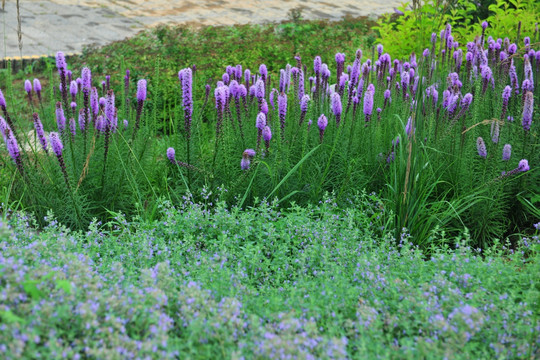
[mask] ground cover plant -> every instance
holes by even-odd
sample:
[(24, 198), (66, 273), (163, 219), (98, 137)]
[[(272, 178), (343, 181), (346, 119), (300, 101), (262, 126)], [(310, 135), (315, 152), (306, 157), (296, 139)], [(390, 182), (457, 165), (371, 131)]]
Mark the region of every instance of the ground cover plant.
[[(501, 243), (482, 251), (469, 246), (471, 240), (466, 232), (456, 239), (454, 248), (440, 247), (429, 256), (411, 243), (409, 234), (403, 233), (397, 241), (389, 234), (377, 236), (381, 221), (380, 200), (373, 195), (356, 194), (354, 208), (340, 209), (332, 196), (314, 206), (292, 208), (284, 212), (274, 203), (261, 202), (246, 212), (235, 206), (230, 210), (220, 195), (207, 192), (199, 195), (207, 200), (196, 204), (191, 196), (175, 208), (169, 203), (161, 203), (162, 221), (129, 222), (120, 214), (108, 224), (93, 223), (86, 232), (74, 232), (60, 225), (51, 214), (48, 225), (37, 235), (33, 228), (36, 220), (22, 213), (13, 214), (2, 225), (0, 260), (0, 354), (3, 359), (38, 358), (90, 358), (113, 359), (144, 358), (300, 358), (342, 359), (359, 357), (376, 358), (530, 359), (540, 357), (540, 289), (538, 283), (540, 244), (537, 234), (523, 240), (513, 249)], [(432, 235), (444, 239), (444, 230)]]

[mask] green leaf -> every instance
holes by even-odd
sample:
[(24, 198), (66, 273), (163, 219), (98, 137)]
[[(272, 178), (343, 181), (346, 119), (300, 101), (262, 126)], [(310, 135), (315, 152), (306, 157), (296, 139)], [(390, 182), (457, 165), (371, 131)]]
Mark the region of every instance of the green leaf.
[(14, 314), (10, 311), (9, 310), (7, 311), (0, 311), (0, 317), (3, 321), (4, 322), (9, 324), (10, 323), (19, 323), (24, 324), (26, 323), (25, 319), (22, 318)]
[(71, 285), (69, 281), (67, 280), (58, 280), (56, 283), (56, 287), (63, 290), (68, 294), (72, 293), (71, 292)]

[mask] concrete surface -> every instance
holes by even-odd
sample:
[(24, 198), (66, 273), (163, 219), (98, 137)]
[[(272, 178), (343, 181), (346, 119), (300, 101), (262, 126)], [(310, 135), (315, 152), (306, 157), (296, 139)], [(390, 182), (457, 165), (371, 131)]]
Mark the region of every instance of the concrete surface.
[(304, 19), (323, 19), (338, 20), (347, 15), (356, 16), (378, 15), (391, 11), (400, 4), (400, 0), (207, 0), (71, 0), (20, 0), (20, 9), (22, 36), (22, 52), (18, 45), (16, 0), (6, 0), (4, 12), (0, 8), (0, 50), (1, 58), (22, 56), (29, 57), (51, 55), (60, 50), (69, 53), (80, 53), (84, 45), (102, 45), (129, 37), (146, 28), (163, 24), (224, 25), (254, 23), (278, 22), (287, 19), (290, 9), (303, 8), (302, 14)]

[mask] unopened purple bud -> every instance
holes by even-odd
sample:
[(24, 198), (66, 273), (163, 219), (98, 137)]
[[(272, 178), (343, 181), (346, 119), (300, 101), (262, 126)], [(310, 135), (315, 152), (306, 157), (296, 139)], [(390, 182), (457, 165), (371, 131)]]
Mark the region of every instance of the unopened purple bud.
[(30, 81), (31, 80), (25, 80), (24, 86), (25, 90), (28, 94), (30, 94), (32, 90), (32, 85)]
[(523, 107), (522, 126), (525, 131), (529, 131), (532, 122), (532, 118), (534, 106), (534, 99), (533, 94), (531, 91), (527, 91), (525, 95), (524, 105)]
[(384, 92), (384, 98), (385, 100), (389, 100), (391, 96), (391, 91), (388, 89), (387, 88)]
[(51, 147), (56, 156), (58, 157), (62, 156), (63, 146), (63, 145), (59, 137), (59, 134), (55, 132), (50, 132), (49, 136), (49, 140), (51, 145)]
[(481, 27), (482, 25), (482, 29), (485, 30), (487, 29), (488, 25), (489, 24), (485, 21), (483, 21)]
[(77, 106), (76, 102), (72, 102), (71, 101), (70, 106), (72, 110), (72, 111), (76, 111), (75, 110)]
[(247, 149), (243, 152), (243, 156), (245, 156), (251, 158), (255, 157), (256, 153), (254, 149)]
[(426, 48), (423, 52), (423, 57), (428, 57), (430, 54), (430, 52), (428, 48)]
[(222, 80), (224, 83), (225, 84), (229, 84), (230, 78), (229, 74), (228, 73), (224, 73), (222, 76)]
[(509, 55), (513, 55), (514, 54), (517, 52), (517, 45), (514, 43), (513, 43), (508, 47), (508, 51)]
[(382, 55), (383, 51), (383, 46), (382, 44), (378, 44), (376, 48), (377, 48), (377, 52), (379, 57)]
[(526, 36), (525, 38), (524, 36), (524, 43), (525, 47), (529, 47), (530, 45), (530, 37)]
[(478, 137), (477, 140), (477, 151), (479, 156), (485, 158), (487, 157), (487, 152), (485, 144), (483, 139), (481, 138), (483, 137)]
[(518, 170), (521, 172), (525, 172), (529, 170), (530, 170), (529, 164), (527, 159), (521, 159), (518, 166)]
[(169, 147), (166, 152), (166, 155), (168, 159), (172, 164), (176, 164), (175, 155), (175, 149), (171, 147)]
[(142, 79), (138, 81), (137, 86), (137, 101), (145, 101), (147, 96), (147, 81), (144, 79)]
[(467, 93), (463, 98), (461, 102), (461, 107), (464, 109), (468, 109), (468, 108), (472, 102), (473, 98), (472, 94), (471, 93)]
[(340, 95), (336, 92), (334, 92), (331, 97), (331, 105), (333, 114), (337, 117), (338, 117), (341, 115), (342, 111), (342, 106), (341, 99)]
[(503, 148), (502, 159), (503, 161), (507, 161), (510, 160), (511, 156), (511, 154), (512, 148), (510, 144), (505, 144)]
[(256, 122), (256, 128), (262, 131), (266, 125), (266, 115), (262, 112), (261, 112), (257, 115)]

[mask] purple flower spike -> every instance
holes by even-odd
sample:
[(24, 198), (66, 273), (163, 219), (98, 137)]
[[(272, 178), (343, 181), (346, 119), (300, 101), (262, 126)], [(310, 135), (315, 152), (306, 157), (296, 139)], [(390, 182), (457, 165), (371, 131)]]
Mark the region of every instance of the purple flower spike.
[(300, 105), (301, 112), (305, 113), (306, 111), (307, 113), (308, 106), (308, 102), (309, 104), (310, 99), (309, 95), (304, 95), (301, 100)]
[(373, 91), (370, 91), (369, 88), (368, 89), (365, 93), (364, 98), (364, 105), (363, 110), (365, 117), (365, 121), (368, 122), (370, 121), (373, 110), (373, 98), (374, 94)]
[(35, 78), (33, 81), (34, 89), (38, 97), (39, 101), (41, 101), (41, 93), (42, 89), (41, 84), (39, 80), (40, 79)]
[(278, 110), (280, 122), (281, 132), (281, 136), (283, 140), (284, 138), (285, 122), (285, 119), (287, 111), (287, 98), (286, 94), (282, 93), (282, 94), (278, 95)]
[(534, 106), (534, 99), (533, 94), (531, 91), (527, 91), (525, 95), (522, 120), (522, 126), (525, 131), (529, 131), (532, 122), (532, 118)]
[(33, 113), (34, 128), (35, 128), (38, 139), (43, 149), (46, 153), (48, 152), (47, 148), (48, 144), (44, 133), (43, 126), (41, 122), (37, 113)]
[(73, 137), (77, 136), (76, 135), (76, 123), (74, 119), (75, 118), (70, 118), (69, 123), (70, 131)]
[(265, 99), (263, 99), (261, 103), (261, 112), (265, 114), (266, 115), (268, 114), (269, 110), (268, 105)]
[(413, 125), (412, 122), (412, 117), (409, 117), (406, 126), (405, 131), (408, 137), (410, 137), (414, 131)]
[(61, 71), (65, 71), (67, 67), (65, 59), (65, 56), (63, 52), (57, 52), (56, 55), (56, 66), (60, 74)]
[(340, 95), (336, 92), (334, 92), (331, 97), (331, 103), (332, 111), (336, 118), (336, 125), (339, 126), (341, 118), (342, 110), (342, 106), (341, 99)]
[(250, 162), (249, 158), (242, 157), (241, 164), (241, 169), (244, 170), (249, 170), (250, 166)]
[(85, 109), (81, 108), (79, 111), (78, 121), (79, 125), (79, 129), (82, 131), (85, 131), (86, 126), (86, 122), (85, 117), (86, 117), (85, 113)]
[(268, 71), (266, 66), (265, 64), (261, 64), (259, 67), (259, 72), (263, 80), (263, 82), (265, 81), (268, 75)]
[(269, 142), (270, 141), (272, 137), (272, 133), (270, 128), (269, 126), (265, 126), (263, 129), (262, 134), (263, 139), (265, 142)]
[(138, 81), (137, 86), (137, 101), (145, 101), (147, 96), (147, 83), (145, 79), (142, 79)]
[(182, 89), (183, 98), (184, 116), (184, 128), (187, 138), (190, 139), (191, 135), (191, 126), (193, 109), (192, 90), (192, 71), (189, 67), (183, 70)]
[(527, 159), (521, 159), (518, 166), (519, 171), (524, 172), (530, 170), (529, 164)]
[(63, 146), (58, 133), (52, 131), (49, 135), (49, 140), (53, 151), (57, 157), (61, 157), (62, 156)]
[(69, 88), (69, 91), (73, 99), (77, 94), (78, 88), (76, 81), (71, 81)]
[(63, 111), (61, 102), (57, 102), (56, 105), (56, 116), (58, 131), (61, 133), (63, 133), (65, 129), (66, 125), (66, 120), (64, 115), (64, 111)]
[(487, 157), (487, 152), (485, 143), (482, 137), (478, 137), (477, 140), (477, 151), (479, 156), (485, 158)]
[(430, 51), (427, 47), (423, 52), (423, 56), (424, 58), (429, 57), (430, 53)]
[(12, 133), (8, 126), (7, 128), (4, 129), (4, 133), (6, 144), (7, 149), (10, 156), (13, 160), (17, 166), (18, 170), (22, 173), (23, 169), (22, 164), (19, 147), (15, 137)]
[(5, 108), (6, 106), (6, 101), (4, 96), (0, 88), (0, 106), (1, 108)]
[(265, 85), (263, 81), (264, 80), (259, 79), (255, 84), (255, 97), (257, 97), (257, 99), (262, 100), (265, 96)]
[(504, 161), (509, 161), (511, 157), (511, 152), (512, 148), (510, 144), (505, 144), (503, 148), (502, 159)]
[(255, 157), (256, 153), (257, 152), (253, 149), (246, 149), (243, 154), (243, 156), (249, 156), (247, 157), (251, 158)]
[(169, 147), (166, 152), (167, 157), (169, 161), (173, 164), (176, 164), (175, 155), (175, 149), (171, 147)]
[(24, 87), (26, 92), (30, 95), (32, 90), (32, 85), (30, 81), (31, 80), (25, 80)]
[(322, 61), (320, 56), (316, 56), (314, 60), (314, 71), (317, 77), (318, 76), (319, 76), (321, 72), (322, 65)]
[(483, 30), (486, 30), (488, 26), (488, 23), (485, 21), (483, 21), (481, 25)]
[(322, 114), (319, 118), (317, 122), (318, 127), (319, 129), (320, 139), (321, 143), (323, 141), (324, 133), (325, 130), (328, 124), (328, 120), (324, 114)]
[(262, 131), (266, 125), (266, 117), (264, 113), (260, 112), (257, 116), (256, 121), (256, 128)]

